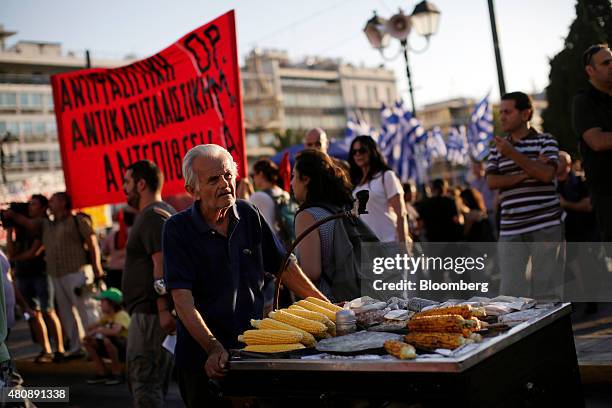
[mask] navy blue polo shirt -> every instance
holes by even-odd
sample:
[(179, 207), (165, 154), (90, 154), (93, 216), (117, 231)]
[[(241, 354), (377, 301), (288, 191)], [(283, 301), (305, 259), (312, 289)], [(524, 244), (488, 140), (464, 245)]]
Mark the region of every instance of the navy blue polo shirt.
[[(165, 222), (163, 234), (164, 273), (168, 289), (187, 289), (192, 291), (196, 308), (213, 334), (227, 349), (241, 347), (236, 337), (250, 327), (250, 319), (262, 319), (264, 271), (276, 274), (284, 255), (284, 249), (259, 211), (251, 203), (238, 199), (229, 214), (228, 237), (224, 236), (208, 226), (199, 210), (199, 201), (195, 202), (192, 207), (174, 215)], [(206, 352), (192, 337), (180, 320), (177, 325), (177, 342), (175, 350), (175, 358), (177, 366), (184, 369), (203, 370), (206, 359)]]

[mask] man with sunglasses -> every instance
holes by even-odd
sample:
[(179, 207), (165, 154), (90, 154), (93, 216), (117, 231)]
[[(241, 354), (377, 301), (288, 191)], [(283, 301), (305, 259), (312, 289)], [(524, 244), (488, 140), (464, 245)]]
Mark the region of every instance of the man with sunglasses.
[(584, 52), (582, 61), (589, 80), (589, 85), (587, 89), (582, 91), (576, 95), (573, 102), (572, 117), (573, 128), (580, 138), (580, 147), (585, 171), (594, 211), (597, 217), (603, 241), (612, 243), (612, 187), (609, 179), (609, 175), (612, 171), (612, 52), (607, 44), (597, 44), (591, 46)]

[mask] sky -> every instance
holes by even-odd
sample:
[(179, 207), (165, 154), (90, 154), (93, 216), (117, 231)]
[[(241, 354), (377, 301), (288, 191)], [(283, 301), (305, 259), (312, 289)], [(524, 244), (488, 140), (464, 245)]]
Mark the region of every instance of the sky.
[[(108, 0), (102, 1), (82, 0), (0, 0), (0, 25), (19, 34), (8, 39), (9, 46), (18, 40), (61, 42), (64, 51), (89, 49), (94, 58), (121, 58), (129, 54), (146, 57), (161, 50), (189, 32), (231, 9), (236, 10), (238, 50), (241, 61), (254, 46), (287, 50), (291, 59), (300, 60), (306, 56), (320, 55), (372, 67), (382, 64), (395, 71), (400, 96), (408, 100), (408, 90), (404, 61), (401, 55), (388, 63), (370, 46), (363, 32), (365, 24), (375, 9), (381, 17), (389, 18), (401, 7), (409, 15), (418, 1), (380, 0), (310, 0), (306, 2), (287, 0), (216, 1), (194, 0)], [(457, 97), (483, 98), (490, 90), (493, 101), (499, 99), (497, 76), (491, 31), (486, 0), (433, 0), (441, 13), (439, 29), (424, 52), (409, 54), (417, 107)], [(575, 16), (575, 0), (495, 0), (499, 39), (507, 91), (541, 92), (548, 84), (549, 60), (563, 48), (564, 39)], [(425, 40), (413, 31), (408, 41), (416, 50), (425, 46)], [(385, 53), (388, 58), (398, 55), (399, 41), (393, 40)]]

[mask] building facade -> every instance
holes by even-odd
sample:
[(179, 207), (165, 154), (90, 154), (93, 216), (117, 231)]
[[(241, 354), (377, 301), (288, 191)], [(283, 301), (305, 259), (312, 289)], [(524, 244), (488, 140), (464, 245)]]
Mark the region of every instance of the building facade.
[(255, 49), (248, 55), (242, 73), (244, 92), (245, 125), (248, 145), (273, 145), (278, 142), (278, 135), (290, 134), (300, 136), (310, 128), (321, 127), (332, 137), (342, 137), (348, 117), (363, 119), (373, 126), (380, 127), (380, 108), (382, 103), (392, 103), (397, 97), (397, 89), (393, 71), (382, 68), (355, 67), (349, 64), (343, 64), (339, 59), (307, 58), (300, 62), (291, 62), (286, 51), (268, 50), (263, 51)]
[[(55, 174), (61, 179), (61, 159), (56, 127), (50, 78), (53, 74), (86, 68), (86, 56), (72, 53), (63, 54), (60, 43), (32, 41), (19, 41), (10, 47), (6, 47), (6, 39), (16, 33), (5, 30), (0, 25), (0, 137), (4, 154), (3, 163), (7, 180), (23, 180), (39, 174)], [(128, 60), (108, 60), (92, 59), (91, 67), (116, 67), (132, 62)]]

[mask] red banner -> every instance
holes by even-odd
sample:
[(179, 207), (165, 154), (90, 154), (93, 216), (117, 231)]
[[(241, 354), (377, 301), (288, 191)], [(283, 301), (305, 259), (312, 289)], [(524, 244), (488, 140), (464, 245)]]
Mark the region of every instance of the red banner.
[(238, 165), (240, 177), (246, 176), (247, 167), (244, 134), (241, 89), (234, 12), (230, 11), (211, 22), (193, 31), (156, 55), (121, 68), (111, 69), (89, 69), (52, 76), (53, 96), (66, 186), (76, 208), (125, 201), (122, 184), (127, 165), (144, 158), (156, 162), (166, 178), (162, 194), (166, 196), (185, 192), (181, 168), (182, 159), (187, 151), (195, 145), (213, 143), (227, 148)]

